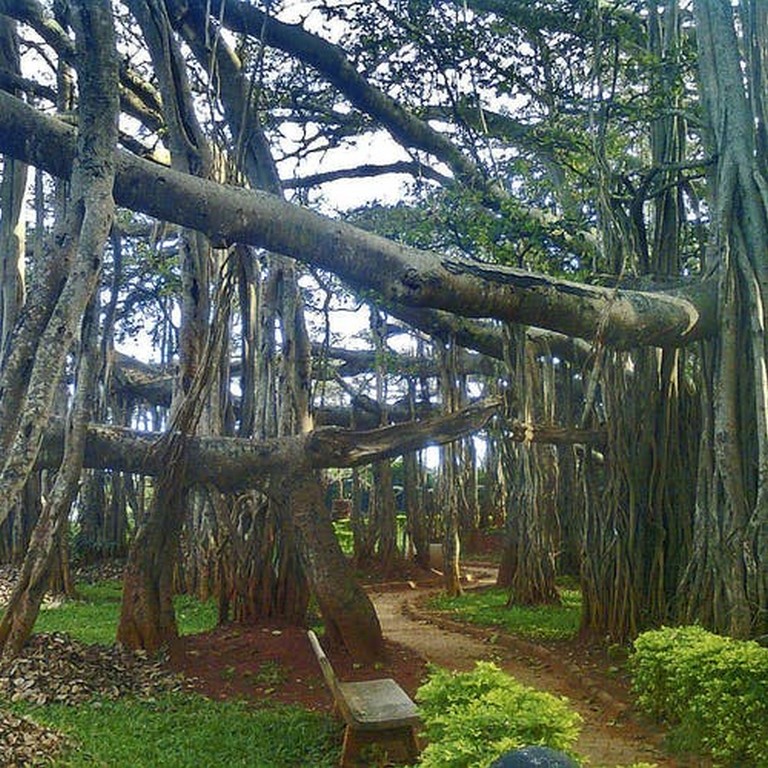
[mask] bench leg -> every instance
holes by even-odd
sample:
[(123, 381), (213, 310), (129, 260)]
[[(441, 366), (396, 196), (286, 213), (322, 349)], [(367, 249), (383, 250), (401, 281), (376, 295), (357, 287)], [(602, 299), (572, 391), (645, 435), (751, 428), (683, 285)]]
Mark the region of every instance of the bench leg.
[(361, 731), (347, 726), (345, 729), (340, 768), (362, 768), (362, 766), (381, 765), (413, 764), (420, 754), (414, 728), (409, 726), (378, 731)]

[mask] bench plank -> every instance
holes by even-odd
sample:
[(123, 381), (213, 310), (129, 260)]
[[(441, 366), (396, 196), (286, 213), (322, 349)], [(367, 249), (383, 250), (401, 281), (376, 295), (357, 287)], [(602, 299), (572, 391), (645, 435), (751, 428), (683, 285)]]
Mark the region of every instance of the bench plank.
[(377, 679), (363, 682), (339, 682), (338, 687), (347, 709), (349, 718), (357, 728), (367, 730), (374, 730), (419, 724), (418, 708), (401, 687), (392, 679)]

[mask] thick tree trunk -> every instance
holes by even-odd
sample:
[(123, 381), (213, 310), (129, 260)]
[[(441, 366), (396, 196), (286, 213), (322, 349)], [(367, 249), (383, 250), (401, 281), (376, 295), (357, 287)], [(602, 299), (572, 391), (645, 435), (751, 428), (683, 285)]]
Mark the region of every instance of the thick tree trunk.
[(715, 629), (741, 637), (764, 633), (768, 627), (768, 355), (765, 336), (768, 269), (764, 255), (768, 250), (768, 162), (758, 147), (764, 148), (766, 116), (764, 97), (767, 35), (764, 14), (757, 13), (757, 4), (747, 4), (738, 20), (733, 16), (738, 10), (727, 0), (699, 0), (694, 4), (699, 47), (699, 68), (711, 150), (718, 162), (713, 177), (713, 224), (708, 266), (720, 276), (720, 336), (705, 353), (711, 367), (704, 391), (705, 422), (700, 455), (693, 554), (680, 591), (683, 616), (702, 620)]
[[(559, 603), (559, 594), (555, 583), (556, 569), (556, 554), (559, 550), (558, 497), (558, 469), (555, 447), (523, 443), (515, 447), (508, 440), (502, 447), (507, 484), (513, 490), (508, 500), (505, 542), (497, 583), (510, 589), (509, 604), (531, 605)], [(555, 398), (551, 356), (540, 360), (528, 343), (524, 330), (510, 335), (510, 351), (508, 365), (519, 399), (519, 410), (524, 424), (541, 420), (551, 424), (555, 421)]]
[(162, 483), (155, 490), (150, 514), (138, 530), (130, 550), (124, 575), (121, 610), (116, 639), (128, 648), (141, 649), (154, 653), (165, 647), (172, 654), (178, 650), (178, 632), (172, 598), (173, 574), (178, 555), (180, 532), (186, 510), (186, 495), (177, 487), (169, 487)]
[(583, 551), (585, 606), (582, 629), (597, 636), (609, 636), (620, 642), (647, 628), (671, 621), (675, 612), (675, 589), (689, 556), (695, 485), (685, 479), (695, 474), (699, 436), (699, 411), (681, 376), (686, 363), (675, 350), (639, 350), (630, 356), (622, 355), (606, 361), (604, 375), (604, 402), (610, 426), (609, 446), (604, 467), (606, 484), (600, 499), (587, 502)]
[(324, 500), (320, 483), (311, 473), (284, 477), (276, 490), (283, 505), (290, 510), (304, 566), (323, 618), (327, 636), (331, 642), (341, 643), (356, 661), (370, 663), (384, 660), (384, 648), (382, 632), (376, 613), (368, 597), (356, 580), (352, 571), (338, 544)]
[(66, 519), (49, 505), (44, 510), (37, 522), (16, 584), (0, 621), (0, 655), (11, 659), (19, 653), (30, 634), (49, 584), (49, 578), (60, 537), (62, 522)]
[[(607, 422), (609, 439), (601, 474), (589, 478), (582, 472), (580, 500), (584, 506), (582, 568), (583, 631), (620, 642), (633, 638), (639, 631), (673, 620), (675, 587), (690, 552), (691, 522), (695, 490), (690, 478), (694, 475), (700, 422), (690, 385), (698, 358), (686, 351), (638, 349), (622, 354), (600, 347), (589, 381), (600, 386), (600, 410), (591, 411), (595, 399), (589, 393), (582, 421), (596, 417)], [(675, 277), (684, 270), (686, 201), (687, 188), (679, 168), (685, 160), (685, 111), (681, 106), (681, 90), (674, 84), (679, 72), (682, 34), (679, 2), (648, 3), (648, 45), (650, 54), (663, 63), (655, 72), (654, 89), (666, 103), (649, 127), (648, 138), (655, 175), (647, 180), (656, 193), (644, 188), (625, 209), (605, 204), (602, 215), (603, 238), (614, 262), (617, 286), (630, 271)], [(588, 455), (580, 464), (594, 474), (596, 464)], [(615, 179), (604, 178), (602, 200)]]

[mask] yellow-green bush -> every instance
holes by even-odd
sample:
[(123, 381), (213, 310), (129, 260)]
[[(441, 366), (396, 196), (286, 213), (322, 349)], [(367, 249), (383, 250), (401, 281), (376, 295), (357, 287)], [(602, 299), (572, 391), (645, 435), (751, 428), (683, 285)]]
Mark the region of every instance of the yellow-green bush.
[(420, 768), (484, 768), (505, 752), (527, 745), (544, 745), (565, 751), (570, 751), (579, 734), (581, 717), (569, 707), (565, 700), (523, 685), (491, 663), (478, 661), (473, 671), (459, 673), (433, 668), (427, 682), (419, 688), (416, 697), (420, 707), (428, 742), (419, 762)]
[(755, 768), (768, 768), (768, 650), (753, 642), (736, 640), (711, 633), (699, 627), (690, 626), (649, 631), (639, 636), (635, 642), (630, 667), (639, 705), (650, 714), (671, 724), (678, 744), (687, 749), (709, 752), (718, 763), (729, 766), (751, 766)]

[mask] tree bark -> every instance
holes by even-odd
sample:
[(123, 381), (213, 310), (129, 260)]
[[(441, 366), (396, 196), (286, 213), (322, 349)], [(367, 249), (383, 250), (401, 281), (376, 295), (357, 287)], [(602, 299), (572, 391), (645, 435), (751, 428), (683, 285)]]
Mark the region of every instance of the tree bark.
[[(382, 299), (410, 306), (441, 308), (470, 317), (489, 317), (528, 324), (588, 339), (598, 336), (608, 344), (623, 348), (641, 345), (680, 346), (713, 335), (715, 328), (716, 287), (710, 282), (691, 285), (676, 292), (644, 292), (589, 286), (507, 267), (493, 266), (405, 247), (338, 221), (333, 221), (264, 193), (228, 187), (185, 175), (119, 151), (115, 198), (125, 207), (204, 232), (218, 245), (238, 242), (263, 247), (334, 272), (355, 288), (376, 291)], [(70, 174), (73, 148), (72, 130), (68, 126), (42, 115), (5, 93), (0, 91), (0, 151), (65, 178)]]
[[(25, 287), (25, 270), (24, 255), (26, 238), (23, 205), (27, 181), (27, 165), (7, 157), (3, 165), (2, 181), (0, 185), (0, 204), (2, 208), (0, 219), (0, 350), (4, 350), (24, 301)], [(10, 72), (20, 74), (18, 43), (15, 23), (5, 17), (0, 17), (0, 67)]]
[[(512, 492), (508, 499), (505, 542), (497, 583), (509, 588), (508, 605), (530, 605), (558, 603), (560, 599), (556, 584), (556, 554), (559, 549), (558, 497), (559, 473), (555, 448), (550, 445), (535, 445), (524, 442), (513, 447), (508, 442), (503, 446), (504, 466)], [(519, 412), (525, 422), (539, 418), (555, 421), (555, 402), (552, 372), (546, 368), (552, 365), (550, 357), (540, 361), (528, 344), (522, 328), (510, 335), (510, 378), (516, 382), (515, 391), (520, 393)]]
[[(464, 490), (460, 462), (460, 447), (456, 441), (444, 446), (441, 451), (438, 484), (439, 501), (442, 517), (443, 584), (446, 594), (450, 596), (462, 595), (460, 564), (460, 512)], [(450, 340), (447, 347), (438, 348), (441, 372), (440, 382), (444, 409), (446, 413), (454, 413), (462, 406), (463, 393), (458, 386), (455, 363), (457, 348), (454, 340)]]
[[(162, 505), (163, 514), (149, 514), (140, 527), (130, 548), (124, 576), (121, 609), (116, 640), (131, 649), (144, 649), (153, 654), (165, 647), (173, 656), (178, 650), (178, 631), (172, 599), (173, 565), (178, 555), (179, 536), (186, 508), (186, 494), (175, 486), (168, 494), (161, 488), (155, 488), (155, 504)], [(180, 457), (174, 457), (174, 461), (181, 461)]]
[(767, 43), (765, 27), (747, 13), (737, 22), (733, 5), (726, 0), (699, 0), (694, 4), (699, 50), (699, 66), (705, 112), (708, 119), (708, 139), (718, 163), (713, 180), (713, 225), (708, 265), (720, 278), (720, 336), (705, 353), (711, 365), (711, 378), (704, 390), (705, 421), (701, 447), (694, 534), (694, 551), (680, 589), (683, 616), (700, 618), (717, 630), (741, 637), (764, 633), (768, 624), (768, 407), (768, 351), (765, 338), (768, 269), (764, 256), (768, 249), (768, 165), (757, 149), (765, 139), (765, 108), (761, 94), (766, 78), (763, 51)]
[[(195, 468), (194, 481), (217, 486), (221, 490), (238, 490), (259, 487), (264, 484), (266, 475), (278, 473), (287, 466), (304, 466), (311, 470), (333, 467), (363, 466), (379, 458), (392, 457), (436, 443), (446, 443), (464, 434), (480, 429), (499, 407), (498, 400), (488, 400), (470, 406), (456, 413), (423, 421), (390, 426), (370, 431), (355, 431), (338, 428), (324, 428), (300, 435), (260, 440), (225, 437), (189, 437), (186, 446), (191, 466)], [(84, 459), (86, 467), (117, 470), (141, 475), (158, 476), (163, 471), (163, 459), (159, 441), (167, 433), (149, 433), (102, 425), (89, 425)], [(56, 467), (60, 463), (63, 441), (62, 424), (51, 429), (39, 459), (38, 467)], [(595, 433), (586, 432), (587, 439)]]
[(309, 472), (296, 475), (292, 473), (281, 480), (275, 479), (273, 491), (279, 495), (281, 504), (291, 511), (291, 516), (299, 543), (299, 551), (324, 621), (327, 636), (331, 643), (343, 644), (354, 660), (366, 663), (384, 661), (385, 653), (380, 625), (373, 606), (352, 574), (334, 534), (318, 480)]
[[(48, 576), (63, 535), (71, 504), (76, 494), (85, 448), (86, 429), (97, 373), (96, 356), (97, 322), (94, 299), (101, 268), (103, 251), (115, 209), (111, 194), (114, 175), (114, 152), (117, 136), (117, 61), (110, 3), (96, 3), (73, 2), (73, 18), (77, 41), (81, 96), (80, 107), (82, 115), (78, 139), (78, 155), (72, 181), (74, 201), (69, 214), (68, 227), (72, 240), (77, 242), (77, 252), (58, 303), (52, 314), (53, 327), (47, 326), (41, 341), (42, 348), (75, 337), (80, 326), (81, 347), (75, 392), (64, 443), (64, 453), (48, 503), (43, 506), (17, 583), (0, 625), (0, 647), (4, 656), (16, 656), (31, 632), (48, 582)], [(70, 343), (57, 350), (62, 360), (50, 363), (54, 371), (62, 365)], [(29, 398), (32, 413), (36, 404)], [(39, 374), (51, 373), (50, 369)]]
[[(169, 466), (158, 483), (147, 518), (140, 525), (128, 558), (118, 634), (118, 639), (129, 647), (157, 650), (160, 645), (168, 645), (173, 652), (178, 638), (173, 613), (172, 595), (174, 570), (183, 566), (179, 561), (179, 538), (186, 514), (191, 508), (203, 513), (208, 498), (198, 488), (185, 487), (184, 504), (177, 498), (184, 484), (183, 473)], [(207, 176), (210, 170), (210, 153), (196, 116), (185, 62), (173, 32), (163, 0), (132, 0), (128, 4), (143, 33), (158, 81), (161, 94), (172, 167), (180, 172), (197, 177)], [(213, 420), (210, 399), (217, 390), (209, 385), (218, 373), (218, 357), (209, 355), (206, 384), (201, 385), (200, 368), (208, 335), (210, 308), (210, 245), (201, 233), (182, 227), (178, 233), (181, 282), (181, 322), (179, 334), (179, 361), (177, 399), (172, 405), (172, 413), (182, 412), (196, 382), (207, 402), (195, 412), (186, 426), (190, 433), (210, 430)]]

